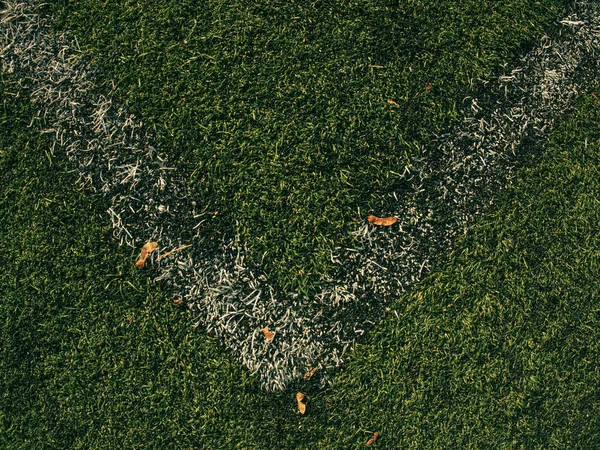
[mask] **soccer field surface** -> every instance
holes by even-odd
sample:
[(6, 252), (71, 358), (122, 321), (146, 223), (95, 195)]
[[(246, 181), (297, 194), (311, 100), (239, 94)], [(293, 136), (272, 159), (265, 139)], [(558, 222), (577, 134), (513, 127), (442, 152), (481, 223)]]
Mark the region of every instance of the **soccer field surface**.
[[(144, 406), (149, 423), (172, 414), (177, 419), (158, 428), (178, 435), (175, 446), (263, 448), (264, 443), (302, 448), (362, 446), (376, 430), (382, 437), (373, 446), (453, 448), (463, 445), (556, 446), (570, 442), (591, 443), (599, 436), (588, 413), (597, 407), (590, 397), (599, 382), (590, 365), (597, 355), (597, 208), (598, 94), (599, 5), (592, 2), (509, 2), (501, 6), (476, 2), (323, 3), (270, 4), (81, 1), (41, 5), (5, 1), (2, 25), (3, 140), (4, 234), (9, 243), (1, 258), (18, 262), (5, 276), (4, 295), (11, 300), (33, 292), (44, 309), (26, 308), (41, 338), (54, 329), (54, 344), (42, 345), (47, 377), (33, 377), (33, 403), (55, 392), (57, 408), (72, 407), (111, 421), (132, 408), (125, 397), (103, 390), (114, 376)], [(10, 300), (5, 307), (6, 385), (28, 387), (17, 375), (41, 368), (24, 343), (9, 336), (29, 332)], [(145, 442), (138, 423), (127, 433), (118, 425), (95, 424), (67, 413), (66, 432), (82, 421), (81, 446), (104, 446), (123, 435), (130, 444)], [(68, 381), (53, 389), (67, 367), (93, 377), (92, 392)], [(13, 421), (25, 413), (11, 404), (3, 422), (15, 446), (22, 433)], [(51, 271), (39, 273), (27, 256), (37, 237)], [(295, 415), (292, 391), (307, 392), (310, 425)], [(159, 243), (142, 270), (134, 268), (141, 246), (154, 240)], [(18, 216), (34, 224), (46, 209), (48, 230), (19, 228)], [(265, 400), (285, 419), (281, 437), (264, 407)], [(220, 442), (215, 426), (241, 414), (256, 416), (232, 421)], [(389, 228), (370, 223), (368, 215), (397, 217)], [(112, 248), (106, 256), (86, 254), (85, 247)], [(96, 408), (87, 402), (108, 398), (116, 405)], [(181, 426), (187, 411), (203, 424)], [(143, 297), (161, 299), (171, 310), (149, 304)], [(166, 435), (150, 433), (152, 445), (160, 446)], [(215, 408), (197, 405), (205, 394)], [(102, 295), (89, 294), (94, 284), (104, 287)], [(54, 255), (51, 246), (74, 249)], [(59, 176), (61, 190), (46, 183)], [(51, 408), (41, 416), (61, 417)], [(183, 305), (193, 314), (176, 314)], [(60, 224), (61, 231), (42, 237)]]

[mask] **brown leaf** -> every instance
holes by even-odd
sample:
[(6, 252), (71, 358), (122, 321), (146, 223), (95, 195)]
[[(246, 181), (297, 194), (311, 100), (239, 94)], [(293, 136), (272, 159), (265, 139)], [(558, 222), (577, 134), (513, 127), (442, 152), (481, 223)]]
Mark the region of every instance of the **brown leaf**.
[(148, 242), (142, 247), (142, 251), (144, 251), (144, 250), (149, 254), (151, 253), (157, 248), (158, 244), (157, 242)]
[(274, 337), (275, 333), (271, 332), (270, 332), (268, 327), (266, 327), (261, 330), (267, 340), (272, 341)]
[(393, 100), (389, 99), (387, 100), (388, 104), (395, 106), (399, 106), (398, 103)]
[(429, 91), (433, 88), (433, 84), (431, 83), (427, 83), (425, 87), (426, 90)]
[(297, 405), (298, 403), (298, 410), (300, 413), (301, 414), (305, 414), (306, 410), (306, 404), (302, 402), (305, 398), (305, 396), (303, 393), (299, 392), (296, 395)]
[(371, 438), (367, 441), (366, 445), (371, 445), (376, 441), (379, 436), (379, 433), (377, 432), (375, 432)]
[(600, 102), (600, 98), (593, 92), (592, 91), (592, 95), (595, 100), (599, 102)]
[(390, 226), (396, 223), (398, 219), (396, 217), (390, 216), (392, 217), (380, 218), (378, 217), (373, 215), (369, 215), (368, 218), (369, 223), (371, 223), (375, 225), (386, 226)]
[(178, 307), (182, 305), (182, 300), (178, 298), (173, 300), (173, 305), (176, 307)]
[(308, 381), (309, 380), (311, 379), (314, 374), (318, 371), (318, 367), (315, 367), (308, 372), (304, 374), (303, 378)]
[(142, 269), (149, 254), (151, 253), (157, 248), (158, 244), (157, 242), (150, 242), (148, 243), (147, 243), (142, 247), (140, 255), (138, 260), (136, 263), (136, 267), (138, 267), (138, 269)]

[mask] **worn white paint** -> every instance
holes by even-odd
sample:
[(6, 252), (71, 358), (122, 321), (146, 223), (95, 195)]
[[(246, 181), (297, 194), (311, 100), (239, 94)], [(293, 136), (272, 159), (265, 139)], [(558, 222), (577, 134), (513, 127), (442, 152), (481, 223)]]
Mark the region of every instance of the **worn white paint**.
[[(514, 173), (514, 162), (524, 139), (541, 142), (575, 98), (586, 90), (585, 79), (596, 69), (600, 44), (600, 5), (596, 2), (576, 1), (561, 22), (563, 29), (556, 37), (544, 37), (537, 47), (497, 79), (489, 81), (491, 98), (465, 100), (473, 111), (435, 142), (423, 143), (423, 155), (401, 170), (413, 189), (399, 198), (394, 192), (398, 225), (390, 229), (376, 229), (366, 222), (355, 234), (355, 249), (337, 249), (331, 260), (347, 269), (342, 279), (322, 279), (322, 293), (309, 300), (296, 293), (276, 294), (259, 267), (250, 267), (245, 260), (245, 250), (242, 242), (224, 242), (219, 255), (207, 255), (192, 247), (160, 262), (158, 279), (195, 309), (201, 324), (210, 333), (219, 336), (234, 356), (258, 378), (266, 390), (283, 390), (289, 381), (318, 365), (326, 369), (339, 366), (362, 332), (382, 317), (385, 306), (425, 274), (431, 262), (491, 204), (498, 191), (506, 187)], [(135, 249), (151, 239), (161, 241), (157, 256), (187, 243), (179, 238), (182, 229), (195, 231), (195, 238), (200, 240), (207, 215), (182, 178), (152, 146), (152, 138), (136, 119), (115, 103), (110, 92), (103, 95), (95, 90), (92, 72), (82, 56), (75, 37), (53, 33), (47, 20), (36, 14), (37, 1), (8, 0), (1, 15), (0, 46), (2, 70), (22, 79), (22, 90), (30, 95), (46, 125), (45, 132), (54, 135), (54, 152), (62, 151), (72, 162), (80, 187), (105, 194), (108, 215), (118, 241)], [(277, 335), (272, 342), (265, 341), (260, 331), (267, 324)], [(312, 316), (303, 313), (307, 301), (314, 305)], [(351, 313), (360, 309), (360, 318)]]

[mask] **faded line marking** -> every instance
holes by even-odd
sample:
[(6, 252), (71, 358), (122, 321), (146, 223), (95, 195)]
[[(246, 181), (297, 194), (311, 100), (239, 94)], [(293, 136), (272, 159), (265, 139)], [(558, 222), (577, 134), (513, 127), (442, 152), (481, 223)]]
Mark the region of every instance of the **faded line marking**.
[[(394, 233), (382, 232), (366, 223), (355, 233), (356, 248), (338, 249), (331, 259), (341, 267), (352, 267), (339, 280), (322, 279), (323, 291), (310, 301), (315, 312), (308, 316), (302, 313), (306, 300), (296, 293), (278, 297), (259, 267), (251, 267), (246, 263), (243, 242), (223, 242), (220, 255), (206, 255), (196, 245), (187, 252), (178, 252), (159, 265), (159, 279), (194, 308), (207, 331), (220, 337), (236, 358), (257, 376), (265, 390), (280, 390), (318, 364), (324, 371), (323, 383), (329, 382), (325, 369), (339, 366), (359, 335), (382, 317), (385, 306), (423, 275), (437, 255), (449, 249), (453, 240), (492, 204), (496, 192), (506, 187), (514, 173), (515, 156), (523, 140), (542, 140), (578, 94), (586, 92), (585, 82), (597, 65), (600, 36), (600, 6), (595, 2), (577, 1), (566, 11), (561, 32), (553, 38), (545, 37), (534, 50), (521, 58), (518, 66), (490, 83), (491, 98), (468, 99), (472, 113), (432, 144), (423, 147), (423, 156), (403, 169), (405, 179), (411, 182), (412, 192), (402, 198), (391, 192), (396, 204), (394, 215), (400, 219)], [(54, 134), (54, 142), (74, 164), (80, 187), (104, 194), (115, 236), (121, 244), (136, 248), (146, 241), (160, 241), (163, 248), (179, 248), (190, 243), (181, 241), (182, 230), (194, 230), (193, 240), (202, 240), (202, 225), (209, 215), (194, 199), (185, 182), (152, 145), (152, 136), (145, 133), (139, 121), (117, 104), (111, 94), (97, 94), (89, 65), (84, 60), (75, 38), (65, 34), (54, 34), (47, 19), (35, 13), (40, 2), (5, 1), (0, 33), (2, 70), (18, 78), (48, 126), (44, 132)], [(259, 334), (265, 323), (277, 332), (277, 338), (267, 343)]]

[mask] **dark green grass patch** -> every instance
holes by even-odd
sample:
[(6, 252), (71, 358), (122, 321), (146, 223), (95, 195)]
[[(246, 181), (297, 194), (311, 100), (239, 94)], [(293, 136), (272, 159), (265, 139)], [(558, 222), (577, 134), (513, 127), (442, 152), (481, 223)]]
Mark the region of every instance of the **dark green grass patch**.
[[(19, 88), (3, 80), (1, 93), (0, 150), (0, 306), (0, 449), (77, 448), (202, 448), (235, 447), (233, 439), (222, 435), (222, 430), (229, 429), (235, 439), (254, 439), (256, 424), (278, 429), (271, 419), (287, 411), (282, 402), (285, 396), (267, 398), (261, 394), (257, 384), (228, 357), (214, 340), (209, 339), (191, 326), (192, 318), (179, 309), (134, 265), (135, 257), (113, 240), (101, 200), (74, 189), (75, 174), (67, 173), (68, 165), (50, 154), (51, 142), (40, 135), (38, 126), (28, 127), (34, 114), (28, 103), (17, 95)], [(252, 424), (236, 421), (252, 410)], [(280, 407), (277, 414), (272, 413), (273, 407)]]
[(582, 100), (578, 110), (554, 132), (541, 160), (523, 169), (498, 206), (479, 222), (426, 280), (397, 302), (385, 322), (374, 330), (365, 344), (360, 345), (321, 406), (337, 424), (338, 434), (327, 438), (323, 447), (358, 448), (356, 436), (368, 437), (366, 430), (379, 430), (385, 438), (384, 448), (596, 448), (600, 442), (600, 406), (598, 402), (600, 341), (600, 103), (591, 95)]
[[(555, 130), (539, 161), (531, 161), (497, 204), (413, 292), (403, 296), (341, 371), (333, 387), (319, 392), (309, 381), (280, 394), (263, 394), (250, 376), (226, 356), (218, 343), (190, 327), (191, 317), (173, 307), (170, 300), (133, 265), (136, 257), (113, 243), (100, 200), (73, 189), (73, 175), (65, 172), (67, 166), (47, 153), (51, 143), (40, 137), (36, 126), (27, 128), (33, 114), (27, 102), (17, 97), (17, 89), (3, 79), (0, 128), (0, 299), (0, 447), (8, 449), (233, 448), (255, 449), (274, 448), (362, 448), (374, 430), (382, 434), (374, 448), (595, 448), (600, 440), (597, 362), (600, 358), (600, 227), (600, 104), (592, 97), (583, 98), (576, 112)], [(296, 415), (294, 397), (297, 388), (309, 396), (307, 416)]]
[(331, 270), (330, 253), (336, 246), (353, 246), (349, 235), (360, 207), (361, 213), (391, 214), (384, 197), (392, 192), (401, 195), (405, 188), (400, 176), (411, 157), (418, 156), (435, 133), (445, 129), (460, 114), (462, 99), (478, 91), (477, 79), (488, 78), (513, 57), (517, 49), (540, 37), (544, 27), (557, 18), (566, 1), (418, 1), (252, 2), (230, 1), (205, 2), (165, 0), (152, 2), (87, 0), (76, 2), (58, 2), (51, 6), (60, 30), (72, 30), (95, 68), (104, 90), (114, 88), (117, 97), (154, 133), (158, 145), (188, 176), (200, 203), (210, 211), (219, 211), (210, 226), (229, 237), (238, 234), (250, 252), (251, 261), (261, 262), (272, 284), (311, 293), (321, 276)]
[(297, 415), (293, 392), (265, 395), (258, 383), (231, 358), (220, 343), (193, 327), (193, 316), (175, 306), (146, 273), (134, 267), (138, 255), (115, 243), (101, 198), (75, 188), (76, 174), (69, 172), (70, 163), (51, 153), (51, 136), (41, 135), (34, 108), (20, 94), (18, 83), (3, 74), (0, 78), (0, 265), (0, 421), (0, 449), (37, 449), (208, 448), (213, 449), (311, 446), (314, 438), (304, 434), (302, 418)]

